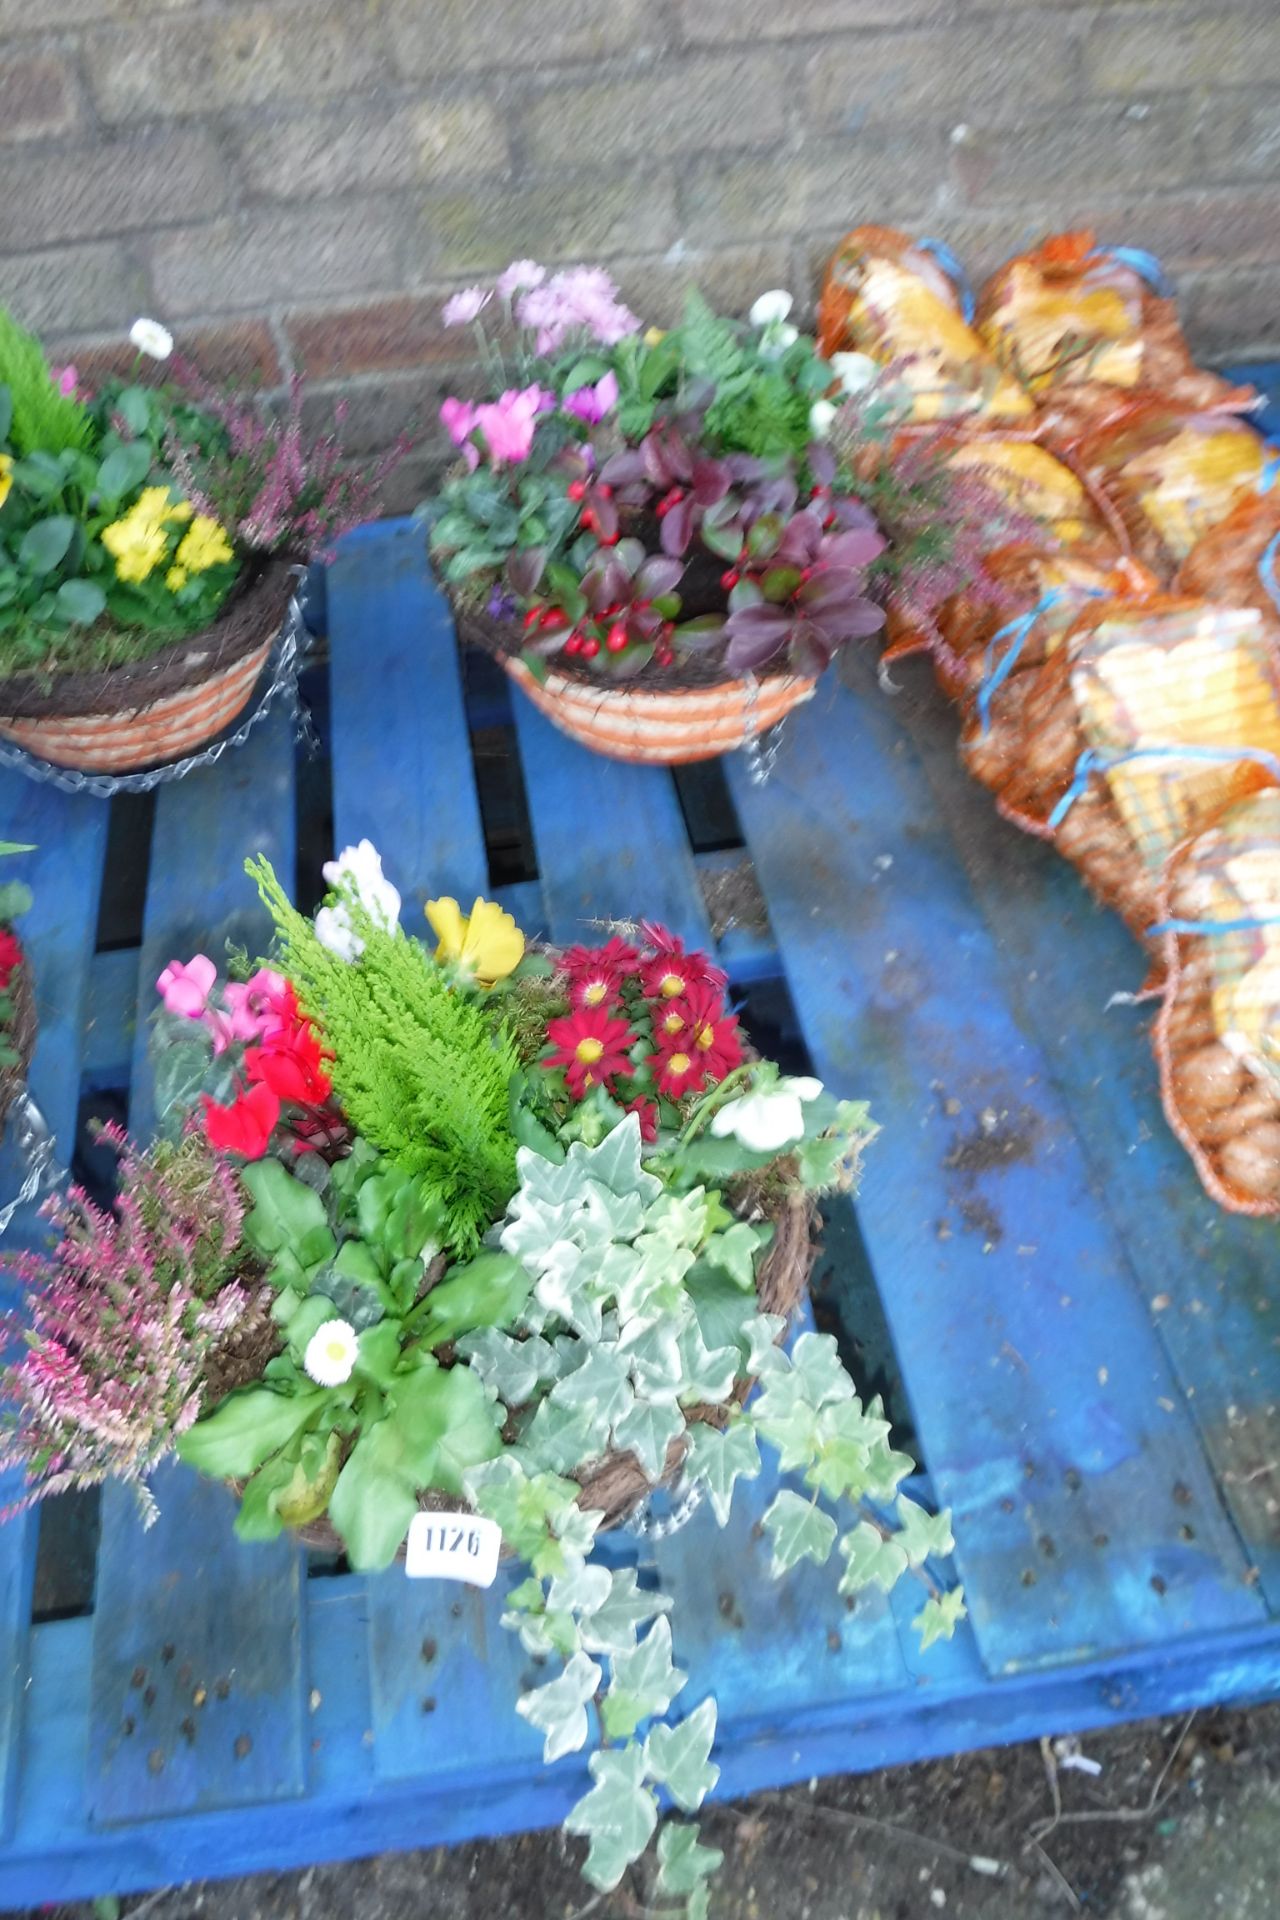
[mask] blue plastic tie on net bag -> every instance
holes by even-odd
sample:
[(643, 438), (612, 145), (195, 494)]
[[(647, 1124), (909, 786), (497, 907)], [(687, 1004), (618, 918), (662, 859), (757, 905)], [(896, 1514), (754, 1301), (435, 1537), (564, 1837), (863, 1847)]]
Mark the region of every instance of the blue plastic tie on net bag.
[(1266, 456), (1258, 483), (1258, 492), (1262, 494), (1270, 493), (1280, 474), (1280, 446), (1268, 440), (1265, 444)]
[(976, 316), (976, 300), (966, 271), (957, 254), (947, 243), (932, 237), (918, 238), (914, 243), (917, 248), (935, 258), (954, 284), (960, 299), (962, 314), (966, 324), (972, 326)]
[(1174, 287), (1157, 256), (1148, 250), (1127, 246), (1095, 247), (1086, 258), (1099, 260), (1111, 258), (1132, 269), (1162, 298), (1173, 298)]
[(1091, 748), (1085, 749), (1079, 757), (1071, 783), (1056, 804), (1048, 818), (1047, 827), (1055, 831), (1077, 799), (1085, 792), (1093, 775), (1130, 761), (1143, 758), (1189, 760), (1213, 764), (1228, 764), (1242, 760), (1249, 760), (1265, 768), (1280, 782), (1280, 758), (1267, 750), (1244, 746), (1216, 747), (1189, 745), (1152, 745), (1110, 754)]
[[(977, 693), (976, 700), (983, 736), (989, 731), (991, 703), (996, 693), (1014, 668), (1038, 620), (1066, 597), (1064, 588), (1049, 589), (1034, 607), (1007, 623), (993, 634), (986, 648), (984, 676)], [(1080, 590), (1083, 598), (1106, 598), (1106, 589), (1093, 587)], [(997, 645), (1006, 637), (1010, 644), (998, 663), (993, 666)]]
[(1280, 924), (1280, 914), (1245, 917), (1227, 920), (1195, 921), (1173, 918), (1154, 924), (1146, 930), (1149, 936), (1168, 934), (1214, 936), (1255, 930), (1264, 926)]
[(1275, 606), (1280, 613), (1280, 581), (1277, 577), (1277, 557), (1280, 552), (1280, 531), (1269, 542), (1258, 562), (1257, 569), (1259, 580)]

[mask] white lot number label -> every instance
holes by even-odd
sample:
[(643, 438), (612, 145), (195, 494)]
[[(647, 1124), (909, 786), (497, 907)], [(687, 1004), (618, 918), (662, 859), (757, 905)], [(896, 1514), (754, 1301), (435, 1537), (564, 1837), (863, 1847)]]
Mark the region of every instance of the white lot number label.
[(502, 1539), (500, 1527), (492, 1520), (469, 1513), (419, 1511), (410, 1524), (407, 1543), (406, 1574), (412, 1578), (434, 1578), (460, 1580), (479, 1587), (490, 1587), (496, 1576)]

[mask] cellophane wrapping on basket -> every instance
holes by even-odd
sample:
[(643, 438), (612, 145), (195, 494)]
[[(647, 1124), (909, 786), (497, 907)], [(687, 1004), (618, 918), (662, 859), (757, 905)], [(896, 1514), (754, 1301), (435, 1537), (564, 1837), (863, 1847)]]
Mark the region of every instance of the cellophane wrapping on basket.
[(1280, 787), (1271, 786), (1228, 809), (1212, 827), (1185, 843), (1168, 862), (1161, 904), (1166, 918), (1167, 982), (1155, 1036), (1166, 1116), (1192, 1156), (1208, 1191), (1230, 1210), (1256, 1214), (1280, 1214)]
[(851, 231), (837, 247), (825, 275), (818, 312), (818, 339), (823, 355), (859, 352), (894, 370), (895, 385), (903, 397), (903, 418), (919, 425), (972, 416), (991, 421), (1025, 421), (1034, 412), (1030, 399), (994, 360), (964, 317), (957, 287), (933, 254), (896, 229), (864, 225)]

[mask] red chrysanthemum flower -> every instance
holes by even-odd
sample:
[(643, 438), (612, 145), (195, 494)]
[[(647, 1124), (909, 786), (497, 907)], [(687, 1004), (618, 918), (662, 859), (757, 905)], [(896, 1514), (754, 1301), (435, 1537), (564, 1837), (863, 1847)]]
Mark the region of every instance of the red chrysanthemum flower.
[(660, 1048), (670, 1050), (688, 1039), (690, 1016), (687, 999), (682, 996), (656, 1004), (652, 1011), (654, 1039)]
[(669, 1051), (661, 1051), (649, 1056), (648, 1062), (660, 1093), (677, 1102), (687, 1094), (702, 1091), (706, 1085), (707, 1073), (704, 1061), (696, 1053), (678, 1047)]
[(668, 1000), (683, 996), (696, 983), (723, 990), (728, 978), (702, 951), (687, 952), (682, 941), (660, 925), (644, 922), (645, 934), (655, 952), (641, 966), (641, 979), (645, 994), (649, 999)]
[(560, 970), (568, 977), (570, 1002), (576, 1008), (610, 1007), (617, 1001), (623, 980), (639, 966), (639, 955), (636, 949), (615, 936), (601, 947), (589, 948), (580, 946), (569, 948), (560, 960)]
[(639, 1117), (642, 1142), (651, 1144), (657, 1141), (659, 1126), (659, 1116), (656, 1104), (646, 1096), (638, 1095), (625, 1105), (625, 1111), (637, 1113)]
[(542, 1063), (549, 1067), (563, 1067), (569, 1091), (575, 1099), (582, 1099), (594, 1084), (608, 1085), (614, 1076), (630, 1069), (629, 1050), (636, 1038), (625, 1019), (616, 1017), (604, 1008), (589, 1008), (547, 1021), (547, 1033), (556, 1050)]
[(669, 1021), (678, 1021), (681, 1047), (700, 1058), (712, 1082), (718, 1082), (742, 1063), (742, 1044), (737, 1018), (726, 1013), (720, 991), (703, 983), (692, 984), (685, 996), (669, 1003), (657, 1017), (665, 1033)]

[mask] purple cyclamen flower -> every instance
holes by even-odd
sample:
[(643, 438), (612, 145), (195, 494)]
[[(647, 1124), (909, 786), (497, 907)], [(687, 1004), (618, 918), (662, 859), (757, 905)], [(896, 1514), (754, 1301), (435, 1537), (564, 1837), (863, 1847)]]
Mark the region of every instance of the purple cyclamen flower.
[(492, 297), (492, 292), (476, 285), (459, 291), (445, 303), (442, 314), (444, 325), (450, 328), (475, 321)]
[(617, 404), (619, 391), (616, 374), (610, 369), (594, 386), (589, 385), (581, 387), (565, 397), (561, 408), (590, 426), (600, 423)]
[(498, 296), (503, 299), (512, 298), (517, 291), (536, 289), (546, 280), (546, 269), (534, 261), (525, 259), (513, 262), (497, 279), (495, 286)]

